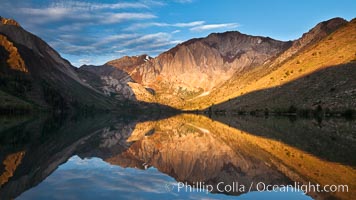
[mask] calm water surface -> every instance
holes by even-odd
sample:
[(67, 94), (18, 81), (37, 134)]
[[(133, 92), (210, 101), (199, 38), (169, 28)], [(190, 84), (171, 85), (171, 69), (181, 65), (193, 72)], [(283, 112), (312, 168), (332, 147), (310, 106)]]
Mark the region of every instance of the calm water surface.
[[(69, 117), (0, 118), (0, 186), (0, 199), (161, 199), (347, 199), (351, 199), (355, 196), (356, 176), (356, 144), (356, 125), (354, 121), (347, 121), (340, 119), (332, 119), (320, 121), (301, 119), (216, 116), (211, 119), (204, 116), (184, 114), (176, 116), (151, 118), (147, 117), (125, 118), (115, 116)], [(348, 185), (348, 192), (332, 192), (310, 191), (306, 193), (295, 188), (306, 184), (332, 185)], [(268, 186), (277, 186), (274, 191), (257, 192)]]

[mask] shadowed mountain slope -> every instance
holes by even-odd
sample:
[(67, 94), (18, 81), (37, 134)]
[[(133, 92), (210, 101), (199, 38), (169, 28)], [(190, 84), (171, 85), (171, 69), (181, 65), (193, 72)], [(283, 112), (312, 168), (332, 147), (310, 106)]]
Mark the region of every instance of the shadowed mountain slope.
[[(64, 59), (53, 49), (42, 40), (34, 35), (28, 32), (12, 20), (1, 18), (0, 31), (0, 90), (8, 96), (13, 96), (20, 99), (16, 103), (24, 101), (34, 107), (47, 109), (62, 110), (81, 107), (94, 107), (102, 109), (110, 109), (113, 105), (113, 101), (94, 89), (88, 84), (83, 82), (78, 76), (73, 67), (68, 61)], [(17, 109), (16, 104), (7, 106)], [(3, 94), (0, 99), (4, 99)]]

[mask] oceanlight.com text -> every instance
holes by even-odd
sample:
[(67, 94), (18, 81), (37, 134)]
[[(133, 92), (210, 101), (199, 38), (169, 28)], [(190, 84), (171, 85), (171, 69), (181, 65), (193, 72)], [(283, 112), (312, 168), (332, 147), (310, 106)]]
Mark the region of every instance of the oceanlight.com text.
[(238, 182), (234, 182), (230, 183), (220, 182), (214, 185), (210, 184), (206, 184), (205, 182), (196, 182), (192, 184), (188, 184), (187, 182), (179, 182), (175, 184), (166, 184), (166, 191), (179, 192), (203, 192), (208, 193), (212, 192), (227, 193), (243, 193), (255, 191), (264, 192), (264, 191), (281, 192), (301, 192), (305, 194), (312, 192), (349, 192), (349, 188), (347, 184), (343, 185), (328, 184), (324, 185), (316, 184), (309, 182), (305, 184), (297, 182), (294, 182), (294, 184), (284, 185), (274, 185), (266, 184), (263, 182), (252, 183), (248, 185), (242, 184)]

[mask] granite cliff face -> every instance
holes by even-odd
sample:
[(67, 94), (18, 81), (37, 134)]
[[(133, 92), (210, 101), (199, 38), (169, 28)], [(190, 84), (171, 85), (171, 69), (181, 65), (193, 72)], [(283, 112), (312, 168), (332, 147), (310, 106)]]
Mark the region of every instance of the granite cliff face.
[(152, 59), (153, 58), (147, 55), (141, 55), (139, 56), (135, 56), (129, 57), (131, 56), (125, 56), (119, 59), (113, 60), (106, 63), (105, 65), (112, 66), (116, 68), (117, 69), (122, 70), (126, 72), (131, 76), (132, 76), (135, 81), (139, 83), (142, 83), (142, 77), (138, 76), (134, 76), (137, 75), (137, 66), (143, 65), (144, 64)]
[[(225, 32), (227, 33), (212, 34), (205, 38), (190, 40), (177, 46), (170, 50), (163, 53), (153, 60), (144, 65), (145, 70), (139, 71), (143, 84), (150, 85), (159, 89), (160, 84), (156, 80), (160, 79), (174, 89), (179, 89), (189, 91), (202, 91), (207, 92), (224, 81), (231, 77), (233, 73), (250, 69), (265, 62), (274, 57), (289, 47), (290, 43), (278, 41), (268, 38), (258, 37), (245, 35), (238, 32)], [(145, 75), (149, 71), (154, 73), (149, 76)]]
[(130, 75), (124, 71), (113, 67), (108, 65), (104, 65), (99, 67), (95, 66), (85, 65), (77, 69), (79, 76), (83, 81), (91, 84), (96, 90), (103, 92), (107, 96), (115, 97), (120, 100), (126, 100), (124, 99), (132, 100), (136, 100), (135, 95), (131, 88), (128, 84), (130, 82), (134, 82)]
[[(127, 84), (127, 79), (121, 80), (120, 77), (111, 76), (110, 78), (122, 82), (131, 87), (138, 100), (152, 102), (157, 102), (168, 105), (181, 106), (188, 100), (198, 96), (208, 94), (211, 90), (230, 78), (236, 73), (242, 73), (271, 60), (290, 47), (291, 42), (284, 42), (262, 37), (245, 35), (238, 32), (225, 32), (227, 33), (211, 34), (205, 38), (193, 39), (178, 45), (170, 50), (161, 54), (157, 58), (152, 58), (146, 55), (129, 57), (127, 56), (107, 63), (101, 68), (107, 68), (107, 66), (111, 66), (119, 70), (125, 71), (132, 79), (133, 84)], [(110, 87), (115, 90), (110, 83), (104, 81), (101, 88)], [(101, 79), (105, 79), (101, 72), (97, 72)], [(120, 90), (115, 91), (120, 92)]]

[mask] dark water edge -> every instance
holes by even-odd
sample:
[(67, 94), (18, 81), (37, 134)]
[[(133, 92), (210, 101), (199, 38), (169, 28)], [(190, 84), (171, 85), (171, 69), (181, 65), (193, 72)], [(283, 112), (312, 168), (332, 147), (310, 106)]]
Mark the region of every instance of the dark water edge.
[(356, 141), (356, 121), (349, 118), (337, 117), (328, 117), (321, 120), (317, 118), (302, 118), (294, 116), (240, 116), (214, 115), (210, 119), (221, 122), (239, 130), (242, 130), (258, 136), (277, 140), (305, 151), (316, 156), (330, 161), (342, 163), (355, 167), (356, 167), (356, 157), (352, 156), (356, 151), (356, 145), (354, 145)]
[[(145, 170), (152, 168), (169, 178), (190, 184), (200, 181), (214, 185), (219, 181), (230, 182), (237, 181), (247, 185), (251, 182), (261, 180), (271, 184), (290, 184), (296, 181), (326, 182), (332, 184), (340, 183), (356, 185), (354, 180), (349, 178), (356, 177), (355, 171), (356, 161), (354, 155), (356, 151), (356, 122), (339, 118), (326, 119), (322, 121), (306, 119), (291, 119), (286, 117), (214, 116), (210, 119), (204, 116), (188, 114), (179, 115), (171, 114), (150, 114), (141, 115), (115, 115), (111, 114), (89, 115), (48, 115), (0, 117), (0, 159), (2, 163), (0, 167), (1, 181), (0, 195), (1, 199), (9, 199), (17, 197), (32, 188), (38, 187), (62, 166), (66, 166), (69, 159), (76, 155), (81, 159), (99, 158), (109, 165), (103, 168), (120, 167), (120, 170), (131, 169)], [(335, 198), (347, 199), (352, 193), (329, 194), (323, 193), (309, 193), (314, 199)], [(246, 194), (239, 192), (227, 192), (222, 195), (238, 195), (242, 197)], [(321, 169), (314, 168), (318, 163), (326, 166)], [(78, 189), (76, 195), (83, 197)], [(273, 150), (275, 145), (283, 145)], [(220, 192), (212, 190), (212, 194)], [(329, 168), (336, 171), (328, 172)], [(278, 150), (283, 148), (283, 154)], [(52, 194), (53, 198), (59, 194)], [(331, 176), (341, 177), (335, 179)], [(195, 194), (186, 193), (187, 196)]]

